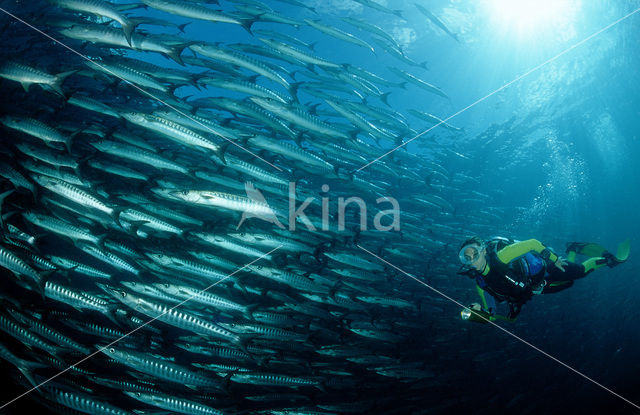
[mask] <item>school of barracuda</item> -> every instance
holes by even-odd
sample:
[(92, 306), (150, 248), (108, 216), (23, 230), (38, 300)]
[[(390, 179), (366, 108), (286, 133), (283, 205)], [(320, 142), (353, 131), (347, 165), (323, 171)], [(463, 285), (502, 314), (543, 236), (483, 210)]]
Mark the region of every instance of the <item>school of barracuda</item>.
[[(489, 208), (474, 209), (461, 220), (450, 196), (475, 179), (445, 170), (440, 161), (450, 150), (432, 141), (428, 157), (400, 150), (357, 172), (363, 165), (439, 122), (448, 114), (429, 114), (416, 104), (406, 117), (388, 105), (394, 91), (411, 88), (426, 101), (448, 100), (445, 91), (429, 82), (424, 58), (408, 56), (386, 30), (362, 18), (325, 16), (303, 1), (220, 0), (216, 1), (152, 0), (119, 4), (99, 0), (1, 1), (2, 8), (72, 49), (67, 48), (3, 12), (0, 18), (3, 46), (0, 50), (2, 237), (0, 264), (3, 268), (0, 354), (11, 378), (25, 390), (40, 386), (22, 399), (34, 399), (55, 413), (125, 414), (140, 413), (228, 414), (405, 413), (434, 386), (440, 363), (406, 352), (406, 345), (437, 325), (429, 315), (443, 312), (446, 302), (356, 246), (360, 245), (421, 278), (446, 278), (453, 269), (440, 260), (461, 237), (460, 223), (480, 233), (501, 211)], [(417, 11), (438, 30), (458, 40), (439, 18), (424, 7), (399, 12), (367, 0), (354, 0), (367, 15), (403, 23), (403, 15)], [(371, 55), (371, 62), (339, 62), (315, 43), (328, 38), (341, 48), (361, 48)], [(189, 24), (211, 24), (211, 33), (239, 28), (236, 44), (190, 36)], [(359, 197), (366, 203), (368, 228), (363, 230), (357, 208), (349, 207), (340, 221), (336, 218), (338, 198)], [(490, 196), (467, 191), (455, 203), (482, 206)], [(314, 199), (292, 223), (288, 210), (293, 190), (297, 209), (307, 197)], [(459, 136), (464, 130), (444, 122), (434, 132)], [(388, 197), (398, 199), (398, 228), (393, 228)], [(376, 60), (385, 55), (391, 63), (384, 77), (376, 73)], [(466, 375), (460, 370), (446, 372), (449, 382)], [(386, 230), (375, 230), (372, 223), (377, 214)], [(295, 27), (300, 37), (283, 33), (281, 27)], [(446, 343), (448, 334), (440, 329), (436, 342)]]

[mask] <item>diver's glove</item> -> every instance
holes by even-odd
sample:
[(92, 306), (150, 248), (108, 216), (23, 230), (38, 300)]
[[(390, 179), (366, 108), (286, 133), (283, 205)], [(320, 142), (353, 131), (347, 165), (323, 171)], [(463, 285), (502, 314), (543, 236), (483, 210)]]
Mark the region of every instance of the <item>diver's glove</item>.
[(520, 312), (522, 307), (522, 304), (518, 303), (511, 303), (510, 301), (509, 306), (509, 312), (507, 316), (507, 319), (512, 320), (516, 319)]
[(480, 304), (477, 303), (473, 303), (461, 311), (461, 316), (463, 320), (468, 320), (473, 322), (482, 323), (486, 323), (490, 321), (492, 316), (488, 311), (483, 310)]

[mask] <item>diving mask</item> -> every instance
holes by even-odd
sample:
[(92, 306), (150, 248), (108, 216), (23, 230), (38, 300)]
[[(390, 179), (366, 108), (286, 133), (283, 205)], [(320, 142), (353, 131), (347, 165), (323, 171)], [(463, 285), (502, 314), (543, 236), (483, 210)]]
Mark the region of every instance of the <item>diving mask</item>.
[(463, 265), (471, 266), (474, 263), (479, 259), (481, 254), (485, 247), (480, 245), (473, 243), (475, 244), (470, 244), (462, 247), (462, 248), (459, 252), (459, 258)]

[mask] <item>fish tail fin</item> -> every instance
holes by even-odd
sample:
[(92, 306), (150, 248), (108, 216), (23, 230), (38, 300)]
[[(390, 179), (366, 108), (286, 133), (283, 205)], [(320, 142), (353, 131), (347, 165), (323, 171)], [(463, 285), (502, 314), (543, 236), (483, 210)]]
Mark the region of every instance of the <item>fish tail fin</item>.
[(178, 26), (177, 27), (178, 29), (181, 33), (185, 33), (184, 29), (185, 29), (187, 25), (191, 24), (193, 22), (189, 22), (182, 24)]
[(384, 93), (380, 95), (380, 100), (385, 104), (388, 106), (390, 106), (390, 104), (388, 102), (389, 95), (390, 95), (392, 91), (391, 91)]
[(122, 23), (122, 28), (126, 39), (129, 46), (132, 46), (131, 38), (134, 31), (139, 22), (131, 21), (127, 20), (123, 25)]
[(406, 19), (402, 14), (402, 10), (392, 10), (392, 13), (396, 16), (406, 21)]
[(55, 80), (50, 86), (55, 92), (59, 94), (63, 97), (65, 97), (65, 95), (62, 89), (62, 84), (67, 77), (77, 72), (77, 70), (71, 70), (73, 71), (69, 71), (57, 74), (55, 77)]
[[(12, 189), (7, 191), (0, 194), (0, 227), (4, 228), (4, 218), (2, 215), (2, 209), (5, 198), (10, 195), (16, 190)], [(12, 214), (14, 213), (16, 212), (12, 212)]]
[(231, 143), (230, 141), (224, 141), (226, 142), (219, 144), (219, 148), (216, 152), (216, 156), (222, 161), (222, 163), (226, 165), (227, 163), (226, 164), (225, 154), (228, 148)]
[(31, 372), (36, 369), (43, 368), (47, 367), (47, 365), (36, 362), (32, 362), (24, 360), (21, 360), (16, 367), (19, 368), (18, 369), (31, 385), (37, 390), (40, 384), (35, 380)]
[(255, 22), (259, 20), (259, 16), (254, 18), (248, 19), (243, 19), (239, 20), (240, 22), (241, 27), (245, 29), (250, 35), (254, 35), (253, 34), (251, 30), (251, 27)]
[(169, 51), (164, 54), (164, 55), (173, 60), (177, 63), (182, 66), (186, 66), (185, 65), (181, 58), (181, 55), (184, 49), (197, 42), (190, 42), (182, 45), (172, 47)]
[(120, 221), (120, 215), (123, 210), (123, 208), (114, 208), (111, 213), (110, 215), (118, 226), (122, 227), (122, 225)]

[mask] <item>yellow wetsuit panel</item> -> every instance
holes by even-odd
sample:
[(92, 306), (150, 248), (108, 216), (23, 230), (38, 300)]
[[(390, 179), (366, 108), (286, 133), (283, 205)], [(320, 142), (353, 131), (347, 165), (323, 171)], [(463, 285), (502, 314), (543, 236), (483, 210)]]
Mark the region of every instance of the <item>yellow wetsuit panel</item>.
[(480, 297), (482, 302), (482, 306), (484, 310), (488, 310), (488, 307), (484, 293), (484, 290), (478, 285), (476, 285), (476, 288), (478, 293)]
[[(497, 252), (498, 259), (505, 264), (507, 264), (513, 260), (529, 252), (533, 251), (539, 254), (546, 248), (537, 240), (531, 239), (524, 241), (518, 242), (507, 246)], [(558, 258), (554, 253), (550, 253), (549, 261), (555, 262)]]

